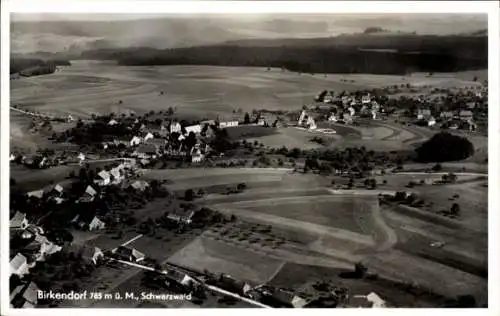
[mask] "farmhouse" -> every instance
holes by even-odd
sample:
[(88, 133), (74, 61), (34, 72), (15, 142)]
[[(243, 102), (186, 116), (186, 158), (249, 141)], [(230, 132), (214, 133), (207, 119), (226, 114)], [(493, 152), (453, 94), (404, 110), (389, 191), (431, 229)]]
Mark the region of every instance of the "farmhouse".
[(154, 137), (154, 135), (150, 132), (148, 132), (144, 138), (144, 141), (146, 141), (150, 139), (153, 139)]
[(130, 185), (130, 186), (136, 190), (144, 191), (149, 185), (146, 181), (142, 180), (138, 180), (134, 182)]
[(237, 121), (226, 121), (224, 122), (220, 122), (218, 123), (218, 127), (220, 128), (235, 127), (239, 125), (239, 122)]
[(375, 293), (373, 292), (372, 292), (367, 295), (356, 295), (352, 296), (349, 300), (349, 304), (353, 307), (365, 307), (378, 308), (382, 308), (386, 307), (386, 302)]
[(55, 245), (51, 242), (44, 236), (40, 235), (36, 235), (35, 239), (28, 244), (22, 251), (30, 257), (36, 261), (40, 261), (44, 259), (46, 255), (49, 255), (58, 252), (62, 249), (60, 246)]
[(307, 304), (306, 300), (296, 295), (292, 292), (281, 289), (277, 289), (279, 290), (274, 291), (271, 296), (272, 301), (276, 302), (279, 305), (281, 305), (292, 308), (301, 308)]
[(418, 109), (417, 112), (417, 119), (420, 120), (425, 120), (431, 116), (431, 111), (428, 109)]
[(18, 212), (17, 211), (10, 221), (10, 225), (9, 223), (10, 228), (15, 230), (18, 229), (24, 230), (25, 229), (28, 227), (29, 223), (27, 219), (25, 214)]
[(15, 255), (10, 262), (10, 273), (22, 276), (27, 273), (29, 268), (28, 265), (27, 259), (23, 254), (19, 253)]
[(221, 275), (219, 279), (217, 281), (217, 286), (225, 290), (236, 293), (240, 295), (246, 295), (250, 290), (251, 292), (252, 288), (248, 283), (240, 281), (237, 280), (228, 275)]
[(136, 249), (123, 246), (119, 246), (117, 249), (113, 250), (113, 253), (118, 257), (124, 260), (131, 262), (139, 262), (143, 260), (144, 260), (145, 256), (144, 254), (136, 250)]
[(195, 211), (191, 209), (179, 208), (167, 214), (167, 218), (178, 223), (189, 224), (192, 222), (192, 218), (195, 212)]
[(187, 135), (191, 133), (192, 131), (195, 134), (200, 134), (202, 129), (200, 124), (198, 124), (196, 125), (187, 126), (185, 127), (186, 133)]
[(95, 215), (95, 212), (88, 212), (90, 213), (85, 213), (77, 214), (73, 219), (71, 222), (75, 224), (78, 228), (90, 231), (97, 230), (105, 228), (105, 223), (101, 220)]
[(27, 193), (27, 196), (30, 197), (34, 197), (40, 199), (42, 199), (44, 194), (44, 191), (42, 190), (35, 190), (37, 191), (32, 191)]
[(432, 116), (427, 119), (427, 124), (430, 128), (430, 126), (434, 126), (436, 123), (436, 119), (435, 121), (434, 116), (433, 118)]
[(77, 157), (81, 164), (85, 159), (85, 155), (83, 153), (79, 153), (79, 155)]
[(179, 122), (173, 121), (170, 124), (169, 131), (170, 129), (170, 133), (181, 133), (182, 128)]
[(140, 137), (136, 136), (134, 136), (130, 141), (129, 145), (132, 147), (132, 146), (136, 146), (140, 144), (142, 141), (142, 139)]
[(110, 173), (104, 170), (101, 170), (97, 175), (97, 179), (93, 182), (100, 186), (104, 186), (109, 185), (111, 180)]
[(170, 269), (167, 272), (166, 276), (166, 280), (165, 282), (167, 286), (177, 286), (183, 288), (189, 288), (192, 284), (197, 283), (195, 280), (185, 273), (176, 270)]
[(371, 98), (370, 94), (366, 94), (368, 95), (363, 95), (361, 101), (362, 104), (369, 104), (371, 102)]
[(111, 119), (108, 123), (109, 126), (113, 126), (119, 123), (115, 120), (113, 119)]
[(453, 116), (453, 112), (449, 111), (442, 111), (440, 114), (440, 118), (444, 120), (446, 120), (453, 119), (454, 115)]
[(329, 117), (328, 116), (328, 121), (333, 122), (337, 122), (337, 120), (338, 120), (336, 115), (335, 113), (331, 113)]
[(302, 110), (297, 123), (298, 126), (301, 126), (303, 122), (306, 117), (306, 113), (305, 110)]
[(147, 159), (152, 158), (158, 154), (158, 149), (155, 145), (151, 144), (141, 144), (135, 151), (132, 155), (136, 156), (141, 159)]
[(192, 152), (191, 157), (191, 162), (194, 163), (199, 163), (204, 160), (204, 155), (202, 154), (200, 149), (196, 149), (196, 150)]
[(95, 265), (101, 260), (105, 257), (101, 249), (97, 247), (92, 247), (87, 245), (79, 246), (81, 245), (73, 246), (73, 245), (67, 250), (70, 252), (81, 255), (82, 259), (86, 262), (91, 263)]
[(88, 203), (93, 201), (97, 193), (97, 192), (92, 186), (88, 185), (83, 195), (80, 197), (79, 202)]
[(11, 306), (14, 308), (35, 308), (38, 303), (38, 293), (39, 289), (37, 285), (33, 282), (29, 282), (25, 285), (21, 285), (13, 291), (15, 292), (11, 294)]
[(466, 105), (469, 110), (471, 110), (475, 108), (476, 106), (476, 102), (467, 102)]
[(471, 111), (467, 110), (463, 110), (459, 112), (459, 119), (463, 121), (469, 121), (473, 120), (473, 113)]
[(62, 185), (58, 184), (56, 184), (53, 189), (52, 192), (53, 192), (60, 195), (61, 194), (64, 192), (64, 187), (63, 189)]

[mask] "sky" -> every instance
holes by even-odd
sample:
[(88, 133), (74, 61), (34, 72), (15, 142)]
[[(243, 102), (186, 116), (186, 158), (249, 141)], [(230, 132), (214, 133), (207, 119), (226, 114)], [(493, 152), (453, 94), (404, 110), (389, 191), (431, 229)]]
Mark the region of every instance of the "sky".
[[(344, 34), (362, 33), (367, 27), (379, 27), (392, 32), (442, 35), (447, 34), (462, 34), (487, 29), (487, 15), (475, 14), (395, 14), (353, 14), (216, 14), (137, 14), (121, 13), (117, 14), (53, 13), (11, 13), (11, 19), (14, 23), (11, 27), (11, 49), (15, 52), (48, 51), (61, 51), (71, 46), (86, 49), (101, 40), (113, 40), (117, 46), (145, 46), (159, 48), (167, 48), (216, 43), (231, 40), (254, 38), (293, 38), (329, 37)], [(63, 25), (45, 22), (69, 21)], [(22, 26), (15, 26), (24, 21), (33, 22)], [(116, 23), (94, 23), (98, 21), (108, 21)], [(183, 19), (177, 23), (169, 23), (179, 19)]]

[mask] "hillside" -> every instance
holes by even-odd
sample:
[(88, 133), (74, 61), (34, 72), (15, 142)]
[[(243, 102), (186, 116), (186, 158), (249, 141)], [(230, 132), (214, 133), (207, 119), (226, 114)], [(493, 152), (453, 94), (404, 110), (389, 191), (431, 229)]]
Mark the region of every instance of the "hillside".
[(383, 35), (358, 34), (354, 35), (323, 38), (299, 39), (265, 39), (230, 41), (222, 44), (161, 50), (149, 48), (139, 48), (94, 50), (83, 52), (80, 58), (86, 59), (104, 59), (117, 60), (122, 65), (199, 65), (281, 67), (293, 71), (315, 73), (363, 73), (386, 74), (403, 74), (409, 72), (452, 72), (487, 68), (487, 37), (475, 36), (425, 36), (409, 34)]

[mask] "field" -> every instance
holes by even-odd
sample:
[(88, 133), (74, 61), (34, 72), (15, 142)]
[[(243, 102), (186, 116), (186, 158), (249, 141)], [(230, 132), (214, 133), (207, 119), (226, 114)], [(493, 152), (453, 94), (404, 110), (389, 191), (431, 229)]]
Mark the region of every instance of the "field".
[(215, 273), (226, 273), (252, 283), (256, 285), (268, 281), (281, 267), (283, 263), (281, 261), (241, 249), (230, 245), (206, 238), (200, 237), (184, 248), (169, 258), (169, 262), (201, 270), (205, 269)]
[(234, 202), (230, 206), (256, 212), (260, 212), (286, 218), (289, 218), (305, 222), (341, 228), (360, 233), (364, 233), (357, 221), (358, 219), (354, 217), (355, 210), (364, 208), (361, 204), (366, 203), (360, 199), (352, 199), (341, 197), (328, 195), (324, 196), (314, 196), (310, 197), (304, 196), (279, 198), (275, 197), (270, 199)]
[[(93, 114), (113, 112), (119, 114), (134, 111), (139, 114), (153, 110), (165, 110), (171, 106), (175, 108), (178, 116), (191, 118), (232, 119), (236, 110), (249, 113), (256, 109), (279, 110), (297, 110), (305, 104), (311, 104), (313, 99), (321, 90), (348, 91), (405, 83), (434, 87), (467, 86), (478, 84), (470, 80), (478, 73), (436, 74), (428, 79), (423, 73), (404, 77), (400, 76), (359, 74), (352, 75), (332, 74), (325, 76), (300, 75), (273, 69), (268, 72), (260, 68), (242, 67), (184, 66), (137, 67), (117, 66), (111, 62), (85, 61), (79, 60), (51, 75), (32, 77), (11, 81), (11, 104), (45, 113), (85, 118)], [(424, 140), (434, 133), (424, 129), (402, 127), (396, 123), (378, 122), (370, 126), (352, 128), (334, 124), (337, 134), (329, 135), (290, 128), (273, 129), (256, 127), (246, 127), (232, 130), (233, 137), (259, 141), (267, 146), (280, 147), (318, 148), (323, 146), (310, 141), (315, 136), (326, 137), (334, 147), (364, 146), (372, 150), (396, 150), (409, 147), (413, 144)], [(51, 146), (45, 137), (27, 132), (25, 118), (18, 118), (19, 114), (12, 114), (11, 131), (11, 145), (31, 152), (43, 144)], [(478, 150), (485, 148), (484, 137), (472, 140)], [(485, 161), (483, 153), (478, 160)], [(346, 83), (345, 79), (355, 81)]]

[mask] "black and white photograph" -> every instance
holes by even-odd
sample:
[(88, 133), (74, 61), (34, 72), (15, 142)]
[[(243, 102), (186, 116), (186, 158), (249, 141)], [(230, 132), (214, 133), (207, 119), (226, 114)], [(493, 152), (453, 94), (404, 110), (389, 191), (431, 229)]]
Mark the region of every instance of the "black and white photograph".
[[(498, 107), (498, 88), (489, 83), (489, 53), (489, 12), (472, 13), (320, 12), (158, 12), (9, 12), (8, 60), (3, 60), (2, 92), (9, 94), (2, 107), (2, 162), (2, 179), (8, 175), (8, 188), (2, 185), (2, 247), (3, 282), (9, 293), (2, 293), (2, 306), (9, 310), (61, 308), (115, 309), (214, 308), (488, 308), (495, 297), (487, 290), (492, 279), (489, 247), (488, 158), (489, 95), (495, 94), (494, 107)], [(498, 137), (498, 117), (492, 117), (494, 137)]]

